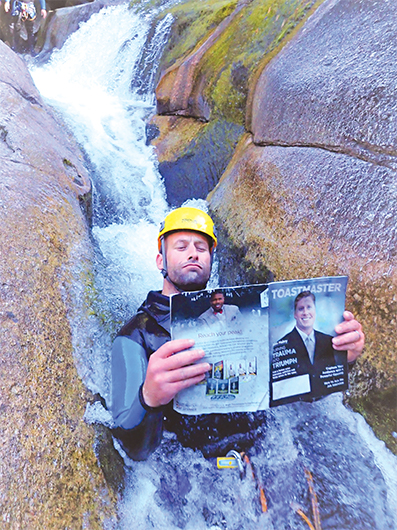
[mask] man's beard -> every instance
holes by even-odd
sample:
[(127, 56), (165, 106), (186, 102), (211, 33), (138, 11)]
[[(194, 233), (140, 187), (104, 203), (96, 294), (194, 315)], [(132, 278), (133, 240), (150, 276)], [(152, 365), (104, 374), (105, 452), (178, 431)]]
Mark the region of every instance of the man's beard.
[(197, 271), (190, 271), (186, 272), (178, 271), (169, 271), (168, 276), (171, 281), (179, 290), (184, 291), (196, 291), (200, 290), (205, 289), (210, 275), (207, 271), (201, 269)]

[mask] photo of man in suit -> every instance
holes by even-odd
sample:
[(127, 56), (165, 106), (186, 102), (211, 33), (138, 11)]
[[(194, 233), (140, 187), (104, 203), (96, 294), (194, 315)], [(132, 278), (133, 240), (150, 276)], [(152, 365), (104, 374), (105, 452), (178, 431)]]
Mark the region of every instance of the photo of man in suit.
[(210, 308), (200, 315), (198, 319), (198, 323), (210, 326), (217, 324), (221, 327), (225, 327), (236, 324), (240, 321), (241, 314), (237, 305), (225, 304), (225, 297), (223, 291), (217, 290), (211, 293), (210, 302)]
[[(285, 349), (284, 351), (289, 352), (288, 357), (292, 358), (297, 361), (291, 365), (293, 372), (290, 376), (309, 375), (311, 398), (323, 396), (335, 391), (339, 388), (341, 390), (347, 386), (347, 367), (346, 352), (334, 350), (332, 343), (332, 336), (313, 329), (316, 317), (315, 295), (309, 291), (301, 291), (294, 300), (294, 308), (295, 328), (277, 342), (276, 347)], [(342, 367), (335, 371), (332, 367)], [(283, 399), (282, 404), (288, 401)]]

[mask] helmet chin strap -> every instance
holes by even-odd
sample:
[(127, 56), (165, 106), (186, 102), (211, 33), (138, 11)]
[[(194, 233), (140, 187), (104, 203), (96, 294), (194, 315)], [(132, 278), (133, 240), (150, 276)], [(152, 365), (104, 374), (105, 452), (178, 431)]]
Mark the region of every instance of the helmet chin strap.
[(183, 289), (182, 289), (175, 284), (170, 278), (168, 274), (166, 260), (166, 255), (165, 248), (164, 239), (162, 236), (161, 243), (161, 251), (163, 262), (163, 268), (161, 269), (161, 273), (166, 280), (179, 292), (183, 292)]
[(179, 293), (183, 292), (183, 289), (182, 289), (173, 282), (170, 278), (167, 271), (164, 269), (162, 269), (162, 273), (165, 280), (166, 279)]

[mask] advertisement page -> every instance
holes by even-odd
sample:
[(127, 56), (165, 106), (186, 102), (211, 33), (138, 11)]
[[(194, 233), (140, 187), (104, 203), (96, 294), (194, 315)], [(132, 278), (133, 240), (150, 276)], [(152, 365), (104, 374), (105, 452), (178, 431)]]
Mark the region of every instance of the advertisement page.
[(187, 338), (195, 340), (194, 348), (202, 348), (205, 352), (205, 359), (211, 366), (211, 370), (207, 373), (204, 381), (179, 393), (174, 400), (174, 409), (180, 413), (191, 414), (255, 411), (269, 407), (269, 353), (268, 302), (267, 285), (253, 285), (179, 294), (171, 296), (171, 331), (172, 339)]

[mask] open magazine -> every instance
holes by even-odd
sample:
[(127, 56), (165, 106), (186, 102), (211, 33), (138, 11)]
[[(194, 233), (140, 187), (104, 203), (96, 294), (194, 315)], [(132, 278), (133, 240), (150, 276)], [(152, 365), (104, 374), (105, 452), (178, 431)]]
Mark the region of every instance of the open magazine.
[(205, 350), (205, 360), (212, 366), (204, 381), (180, 392), (174, 399), (174, 410), (184, 414), (222, 413), (231, 412), (252, 412), (295, 401), (317, 399), (334, 392), (347, 389), (347, 352), (338, 352), (331, 347), (335, 325), (343, 321), (347, 277), (340, 276), (278, 282), (266, 284), (231, 287), (171, 295), (171, 339), (187, 338), (196, 340), (194, 347)]

